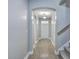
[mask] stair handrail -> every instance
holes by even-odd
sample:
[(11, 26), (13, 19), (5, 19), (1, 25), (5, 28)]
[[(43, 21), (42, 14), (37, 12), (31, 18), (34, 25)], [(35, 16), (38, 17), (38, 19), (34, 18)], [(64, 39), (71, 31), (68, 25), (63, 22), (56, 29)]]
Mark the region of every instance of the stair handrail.
[(70, 29), (70, 24), (69, 24), (66, 26), (58, 32), (57, 33), (58, 36), (62, 34), (69, 29)]

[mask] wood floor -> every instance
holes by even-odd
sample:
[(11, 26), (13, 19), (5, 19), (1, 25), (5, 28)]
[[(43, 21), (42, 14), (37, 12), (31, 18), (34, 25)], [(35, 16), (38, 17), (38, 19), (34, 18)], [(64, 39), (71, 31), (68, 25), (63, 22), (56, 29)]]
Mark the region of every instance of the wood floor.
[(54, 46), (53, 46), (51, 41), (48, 39), (42, 39), (40, 40), (39, 40), (37, 44), (36, 45), (36, 46), (33, 51), (33, 54), (29, 56), (29, 58), (27, 59), (58, 59), (57, 55), (56, 57), (54, 50), (55, 52)]

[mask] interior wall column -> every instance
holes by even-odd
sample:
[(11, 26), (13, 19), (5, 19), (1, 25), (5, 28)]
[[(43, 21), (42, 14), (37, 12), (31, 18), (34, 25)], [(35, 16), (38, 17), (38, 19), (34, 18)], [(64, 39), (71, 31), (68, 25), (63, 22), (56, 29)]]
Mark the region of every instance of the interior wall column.
[(38, 40), (41, 36), (41, 21), (42, 20), (38, 19)]
[(36, 42), (38, 38), (38, 34), (39, 32), (38, 31), (39, 27), (38, 26), (39, 22), (38, 15), (36, 15)]
[(51, 19), (48, 19), (49, 23), (48, 22), (49, 26), (49, 39), (51, 36)]
[(34, 37), (34, 40), (33, 41), (35, 42), (37, 38), (37, 31), (36, 33), (37, 27), (37, 21), (35, 17), (33, 21), (34, 21), (34, 35), (33, 33)]

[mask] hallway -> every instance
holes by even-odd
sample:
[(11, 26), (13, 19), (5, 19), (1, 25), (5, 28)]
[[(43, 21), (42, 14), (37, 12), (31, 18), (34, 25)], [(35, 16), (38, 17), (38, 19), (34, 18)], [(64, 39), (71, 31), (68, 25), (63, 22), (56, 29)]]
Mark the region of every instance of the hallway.
[[(69, 44), (70, 38), (70, 7), (69, 9), (68, 4), (66, 7), (66, 2), (63, 3), (65, 4), (61, 4), (62, 2), (62, 0), (13, 0), (9, 0), (9, 22), (8, 20), (9, 24), (9, 59), (65, 59), (69, 59), (70, 55), (70, 48), (69, 46), (70, 42)], [(69, 54), (67, 56), (66, 52)], [(64, 50), (68, 50), (66, 51)], [(62, 55), (62, 58), (61, 57)]]

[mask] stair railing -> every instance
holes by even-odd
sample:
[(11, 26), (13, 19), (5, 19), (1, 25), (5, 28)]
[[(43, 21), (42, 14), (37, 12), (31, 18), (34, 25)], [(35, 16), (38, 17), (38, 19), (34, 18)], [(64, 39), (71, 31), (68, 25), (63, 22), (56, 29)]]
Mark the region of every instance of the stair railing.
[(57, 33), (58, 36), (62, 34), (69, 29), (70, 29), (70, 24), (69, 24), (66, 26), (61, 30)]

